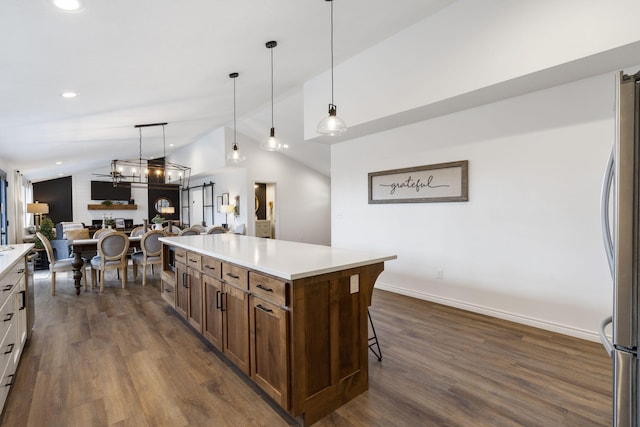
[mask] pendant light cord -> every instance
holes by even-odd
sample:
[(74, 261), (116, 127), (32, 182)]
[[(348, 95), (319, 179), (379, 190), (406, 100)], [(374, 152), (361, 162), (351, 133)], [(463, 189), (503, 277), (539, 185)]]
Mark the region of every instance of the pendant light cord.
[(274, 128), (274, 94), (273, 65), (273, 48), (270, 48), (271, 54), (271, 112), (272, 126), (270, 127)]
[(233, 111), (234, 121), (233, 119), (234, 125), (234, 149), (238, 149), (235, 147), (236, 141), (236, 82), (234, 77), (233, 82), (234, 82), (233, 89), (234, 107)]
[(162, 125), (163, 139), (163, 158), (166, 158), (166, 149), (165, 132), (165, 125)]
[(331, 46), (330, 51), (331, 49), (331, 104), (334, 105), (334, 33), (333, 10), (333, 0), (330, 0), (331, 6), (330, 30), (331, 40)]

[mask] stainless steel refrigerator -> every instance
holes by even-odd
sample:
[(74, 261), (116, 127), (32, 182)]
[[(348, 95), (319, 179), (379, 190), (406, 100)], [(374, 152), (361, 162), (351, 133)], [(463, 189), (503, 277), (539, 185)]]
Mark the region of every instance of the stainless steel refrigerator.
[[(620, 72), (616, 78), (616, 137), (603, 182), (601, 215), (603, 224), (603, 238), (613, 280), (613, 315), (602, 322), (600, 330), (600, 338), (613, 360), (613, 378), (614, 382), (613, 399), (614, 426), (640, 426), (638, 356), (640, 325), (638, 310), (640, 263), (640, 72), (630, 76)], [(612, 342), (605, 333), (605, 328), (612, 322)]]

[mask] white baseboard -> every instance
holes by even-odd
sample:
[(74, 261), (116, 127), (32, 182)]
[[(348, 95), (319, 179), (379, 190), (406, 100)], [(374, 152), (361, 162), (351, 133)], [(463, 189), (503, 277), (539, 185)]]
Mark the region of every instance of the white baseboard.
[(598, 331), (590, 331), (550, 322), (500, 310), (457, 300), (399, 287), (380, 282), (376, 282), (375, 288), (412, 297), (481, 314), (530, 326), (545, 330), (595, 342), (600, 342)]

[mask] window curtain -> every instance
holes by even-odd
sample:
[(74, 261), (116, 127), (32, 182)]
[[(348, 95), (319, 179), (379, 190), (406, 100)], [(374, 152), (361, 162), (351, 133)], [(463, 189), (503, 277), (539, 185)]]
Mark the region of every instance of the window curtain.
[(14, 202), (14, 212), (12, 212), (13, 216), (15, 218), (14, 237), (16, 243), (23, 243), (24, 228), (30, 223), (30, 216), (32, 215), (26, 213), (26, 200), (30, 200), (26, 197), (30, 192), (31, 185), (23, 176), (20, 172), (16, 170), (13, 175), (12, 190), (12, 195)]

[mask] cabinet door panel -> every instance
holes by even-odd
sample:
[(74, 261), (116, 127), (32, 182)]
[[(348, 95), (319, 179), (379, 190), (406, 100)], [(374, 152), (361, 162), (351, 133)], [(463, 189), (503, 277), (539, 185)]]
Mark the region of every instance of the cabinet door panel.
[(288, 312), (275, 305), (251, 295), (250, 307), (251, 345), (251, 377), (263, 390), (283, 408), (289, 409), (289, 381), (288, 374), (289, 370), (288, 319)]
[(176, 309), (182, 316), (186, 317), (188, 312), (188, 274), (186, 264), (176, 263), (176, 305)]
[(204, 292), (203, 333), (204, 337), (215, 346), (218, 350), (222, 350), (223, 346), (223, 341), (222, 337), (223, 331), (223, 313), (220, 309), (222, 301), (222, 282), (206, 275), (203, 275)]
[(188, 267), (189, 276), (188, 280), (189, 284), (188, 292), (189, 304), (188, 319), (192, 326), (194, 326), (198, 331), (202, 331), (202, 276), (200, 272)]
[(249, 296), (248, 291), (244, 291), (229, 285), (225, 284), (224, 289), (223, 315), (225, 320), (224, 331), (224, 352), (229, 359), (239, 368), (249, 376), (249, 319), (248, 312)]

